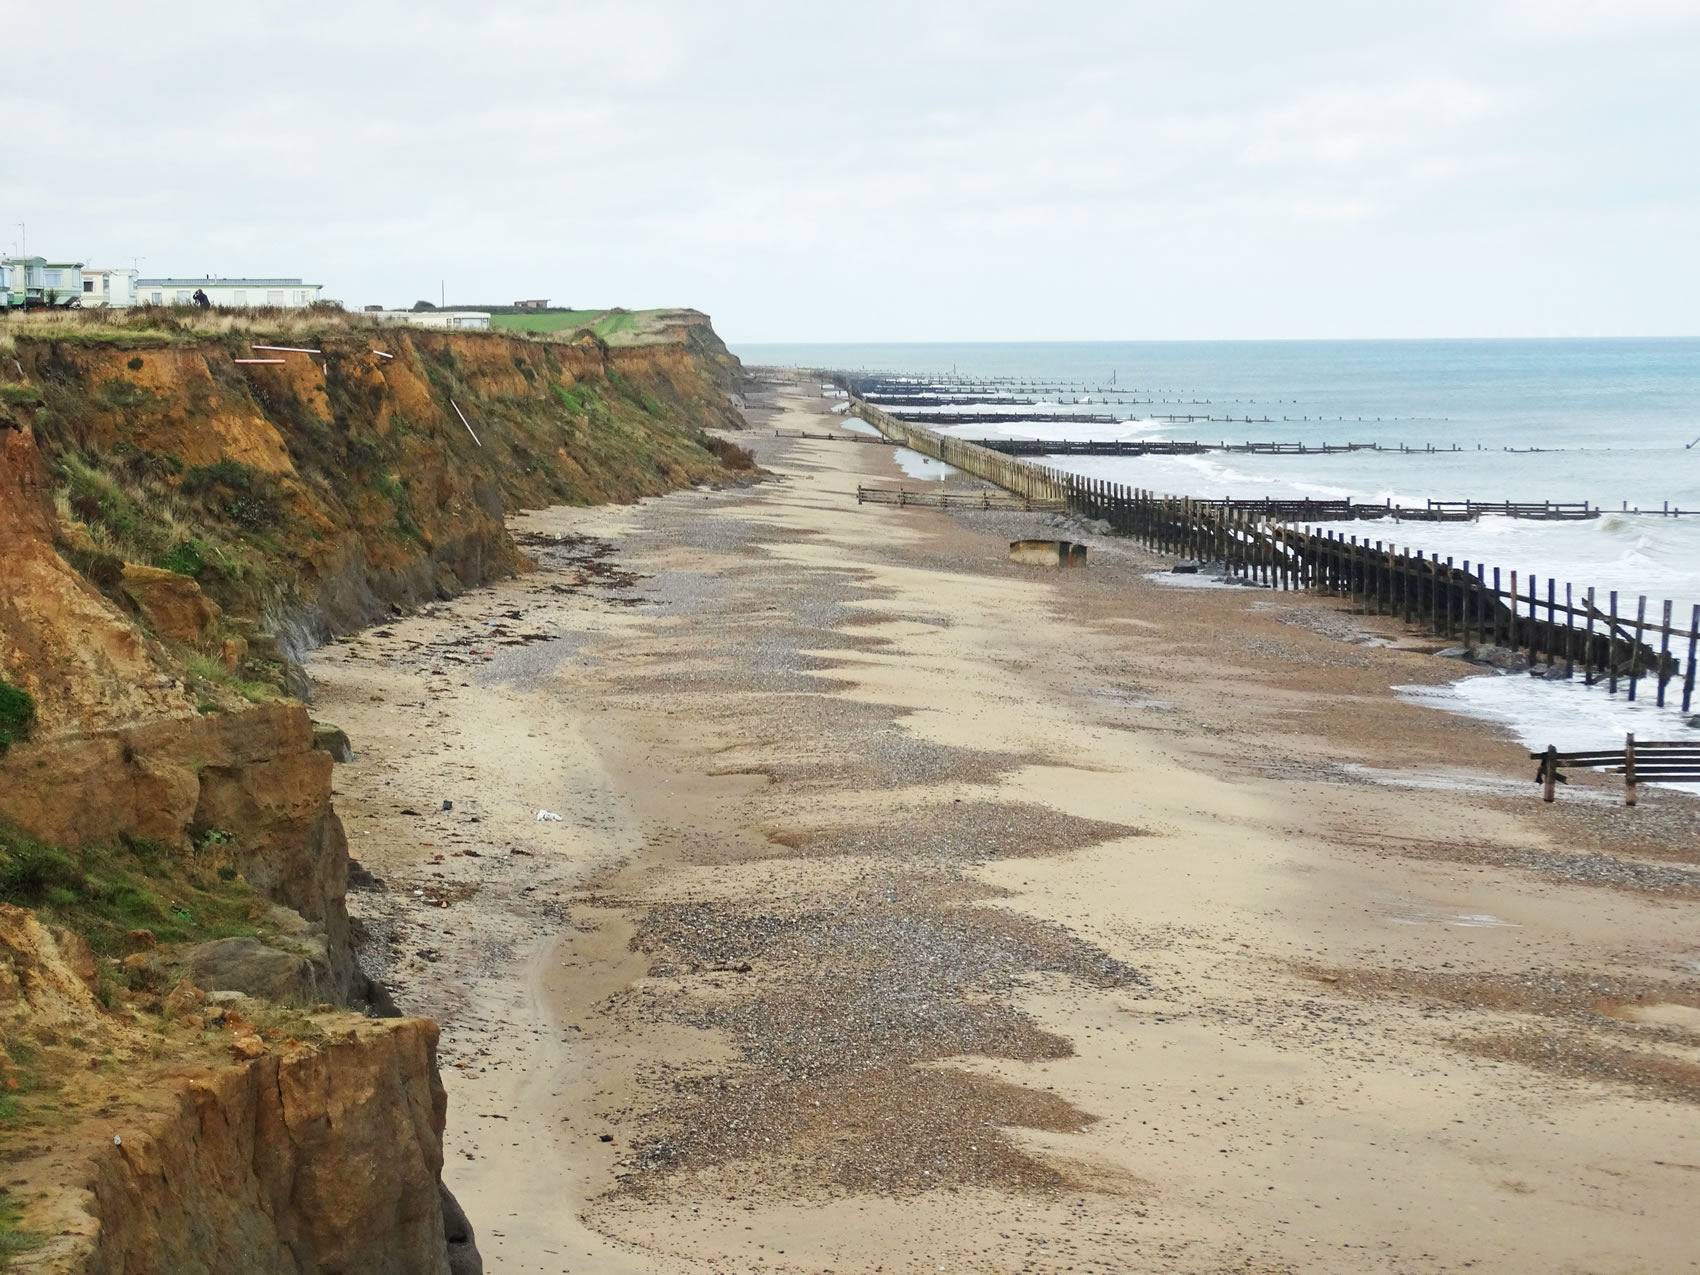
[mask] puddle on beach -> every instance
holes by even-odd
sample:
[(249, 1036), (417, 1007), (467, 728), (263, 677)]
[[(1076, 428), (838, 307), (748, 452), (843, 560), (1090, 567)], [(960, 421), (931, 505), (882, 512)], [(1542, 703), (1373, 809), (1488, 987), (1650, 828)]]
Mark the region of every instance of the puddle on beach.
[(1403, 925), (1441, 925), (1454, 928), (1482, 929), (1501, 928), (1522, 928), (1517, 924), (1489, 914), (1457, 913), (1399, 896), (1380, 896), (1375, 901), (1382, 920)]
[(898, 447), (891, 452), (893, 459), (906, 476), (918, 479), (942, 481), (961, 472), (954, 467), (908, 448)]
[(1098, 688), (1087, 692), (1088, 697), (1097, 702), (1120, 708), (1128, 708), (1159, 712), (1174, 712), (1173, 705), (1168, 701), (1136, 691), (1114, 688)]

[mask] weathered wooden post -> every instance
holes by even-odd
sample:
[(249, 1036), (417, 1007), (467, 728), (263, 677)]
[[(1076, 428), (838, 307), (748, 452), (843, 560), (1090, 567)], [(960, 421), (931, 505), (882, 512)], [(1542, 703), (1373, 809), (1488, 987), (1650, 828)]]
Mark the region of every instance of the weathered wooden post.
[(1456, 585), (1456, 574), (1453, 557), (1449, 555), (1446, 560), (1445, 615), (1445, 634), (1449, 639), (1455, 634), (1458, 593)]
[(1478, 560), (1475, 572), (1475, 604), (1476, 612), (1475, 641), (1474, 645), (1479, 647), (1487, 643), (1488, 626), (1490, 613), (1487, 609), (1498, 600), (1493, 599), (1491, 604), (1487, 595), (1485, 569)]
[(1615, 695), (1617, 690), (1617, 679), (1618, 659), (1617, 655), (1618, 619), (1618, 593), (1614, 590), (1609, 593), (1609, 602), (1607, 650), (1608, 693)]
[(1656, 705), (1661, 708), (1665, 707), (1666, 688), (1669, 677), (1669, 646), (1672, 624), (1672, 601), (1667, 599), (1663, 604), (1660, 648), (1657, 675), (1657, 688)]
[(1596, 609), (1594, 587), (1590, 586), (1585, 596), (1584, 680), (1586, 685), (1591, 686), (1596, 680), (1593, 673), (1595, 648), (1594, 633), (1594, 624)]
[(1531, 572), (1528, 578), (1528, 595), (1530, 610), (1528, 631), (1527, 658), (1531, 670), (1535, 667), (1536, 661), (1538, 634), (1537, 608), (1538, 602), (1538, 578)]
[(1625, 760), (1625, 781), (1626, 791), (1625, 804), (1632, 807), (1637, 805), (1637, 789), (1635, 747), (1635, 737), (1632, 731), (1626, 735)]
[(1681, 709), (1685, 714), (1690, 710), (1696, 679), (1696, 670), (1697, 650), (1700, 650), (1700, 604), (1695, 604), (1692, 614)]
[[(1426, 621), (1429, 632), (1434, 634), (1439, 632), (1439, 594), (1438, 555), (1426, 561), (1425, 572), (1427, 576), (1427, 610)], [(1423, 559), (1420, 552), (1419, 559)]]
[(1543, 800), (1548, 803), (1554, 802), (1556, 795), (1557, 771), (1557, 750), (1555, 745), (1549, 744), (1543, 764), (1544, 791)]
[(1544, 639), (1547, 666), (1550, 670), (1556, 663), (1557, 637), (1555, 602), (1555, 579), (1549, 575), (1547, 579), (1546, 603), (1547, 611), (1547, 623)]
[(1634, 642), (1631, 650), (1627, 699), (1631, 702), (1635, 701), (1639, 677), (1641, 673), (1643, 638), (1646, 604), (1646, 599), (1644, 595), (1639, 597), (1635, 624)]
[(1574, 623), (1573, 585), (1567, 581), (1565, 592), (1566, 625), (1565, 660), (1565, 677), (1572, 680), (1574, 673), (1574, 651), (1576, 631)]

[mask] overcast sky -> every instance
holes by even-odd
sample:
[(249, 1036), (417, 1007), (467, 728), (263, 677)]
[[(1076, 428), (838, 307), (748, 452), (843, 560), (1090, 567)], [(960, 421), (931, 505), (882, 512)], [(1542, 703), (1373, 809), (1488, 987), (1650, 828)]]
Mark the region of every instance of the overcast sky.
[(86, 1), (8, 5), (1, 215), (27, 224), (31, 252), (160, 274), (303, 275), (349, 305), (435, 300), (504, 302), (533, 295), (582, 306), (696, 305), (730, 341), (1700, 334), (1700, 0), (1189, 0), (1173, 3), (667, 0), (247, 5)]

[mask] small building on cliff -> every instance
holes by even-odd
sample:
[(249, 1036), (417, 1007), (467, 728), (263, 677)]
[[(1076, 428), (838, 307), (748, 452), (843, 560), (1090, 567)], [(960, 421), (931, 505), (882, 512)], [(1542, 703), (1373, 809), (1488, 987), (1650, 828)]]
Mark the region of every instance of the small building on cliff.
[(72, 304), (82, 295), (82, 263), (52, 263), (41, 257), (10, 256), (0, 259), (0, 290), (5, 291), (7, 307), (43, 306), (62, 307)]
[(82, 286), (81, 305), (85, 308), (127, 308), (137, 304), (137, 285), (139, 272), (134, 269), (113, 269), (85, 266), (82, 270)]
[(367, 317), (395, 323), (403, 323), (415, 326), (454, 329), (488, 329), (491, 325), (491, 313), (482, 311), (433, 309), (425, 311), (372, 310), (369, 306), (366, 312)]
[(222, 278), (207, 276), (199, 278), (147, 278), (136, 281), (139, 304), (161, 306), (194, 304), (193, 297), (196, 290), (204, 292), (213, 306), (237, 308), (263, 307), (274, 308), (303, 308), (318, 302), (323, 285), (305, 283), (301, 278)]

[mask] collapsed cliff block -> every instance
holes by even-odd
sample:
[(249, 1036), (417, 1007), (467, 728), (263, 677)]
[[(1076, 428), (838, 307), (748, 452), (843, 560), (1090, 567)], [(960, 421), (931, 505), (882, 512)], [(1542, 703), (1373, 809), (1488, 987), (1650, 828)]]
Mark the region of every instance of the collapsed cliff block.
[(339, 993), (322, 946), (316, 956), (283, 951), (250, 937), (233, 937), (202, 944), (189, 951), (183, 971), (194, 985), (208, 992), (233, 992), (291, 1007), (311, 1006), (331, 999)]
[(368, 1275), (451, 1275), (477, 1254), (463, 1215), (446, 1222), (441, 1172), (446, 1100), (435, 1066), (436, 1026), (425, 1019), (375, 1021), (317, 1014), (296, 1023), (311, 1039), (279, 1038), (279, 1031), (246, 1025), (232, 1037), (231, 1054), (254, 1056), (177, 1075), (141, 1071), (133, 1079), (147, 1112), (104, 1119), (84, 1131), (95, 1149), (79, 1183), (25, 1206), (23, 1225), (47, 1236), (31, 1268), (72, 1275), (229, 1275), (302, 1275), (340, 1271)]
[(170, 570), (127, 563), (123, 568), (122, 586), (126, 594), (135, 601), (144, 620), (157, 636), (197, 648), (214, 636), (223, 611), (206, 597), (194, 579)]
[(325, 723), (313, 722), (313, 737), (314, 747), (329, 754), (335, 763), (348, 763), (353, 761), (354, 754), (347, 734), (339, 728)]

